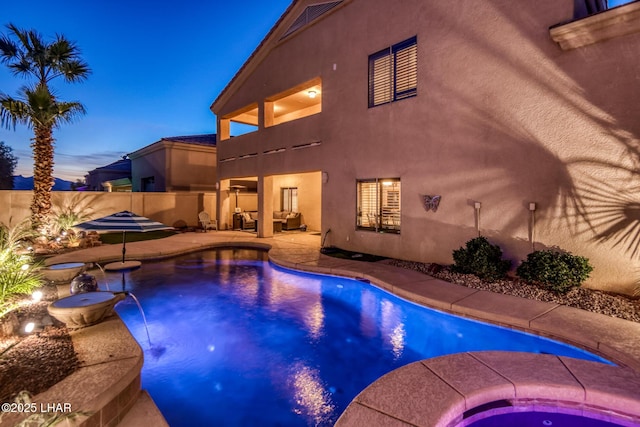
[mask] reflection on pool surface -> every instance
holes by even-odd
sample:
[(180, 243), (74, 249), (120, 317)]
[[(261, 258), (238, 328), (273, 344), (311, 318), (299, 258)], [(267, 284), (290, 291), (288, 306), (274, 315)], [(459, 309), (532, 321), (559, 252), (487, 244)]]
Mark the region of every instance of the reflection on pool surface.
[[(397, 367), (426, 358), (466, 351), (506, 350), (548, 353), (601, 361), (598, 357), (558, 342), (441, 313), (400, 299), (365, 283), (337, 277), (294, 272), (274, 266), (265, 261), (266, 254), (255, 250), (226, 249), (207, 251), (160, 262), (144, 264), (141, 269), (126, 273), (126, 288), (139, 299), (147, 318), (150, 341), (147, 337), (141, 314), (131, 297), (115, 307), (146, 353), (141, 385), (149, 392), (171, 426), (279, 426), (332, 425), (354, 397), (374, 380)], [(112, 290), (121, 286), (120, 273), (108, 273), (107, 281)]]

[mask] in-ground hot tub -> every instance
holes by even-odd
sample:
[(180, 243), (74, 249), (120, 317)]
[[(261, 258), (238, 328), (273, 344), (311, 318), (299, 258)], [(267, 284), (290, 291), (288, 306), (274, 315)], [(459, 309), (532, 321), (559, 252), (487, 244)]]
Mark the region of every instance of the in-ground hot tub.
[(532, 404), (528, 405), (514, 406), (509, 405), (480, 412), (468, 417), (454, 427), (500, 427), (523, 426), (539, 426), (543, 427), (550, 426), (575, 427), (630, 427), (639, 425), (630, 418), (622, 418), (608, 411), (598, 411), (585, 408), (575, 408)]
[(44, 278), (57, 284), (68, 283), (85, 269), (85, 263), (78, 262), (74, 263), (69, 263), (53, 264), (46, 267), (41, 270)]
[(65, 324), (68, 328), (75, 329), (80, 328), (98, 323), (108, 316), (112, 314), (114, 305), (126, 297), (125, 293), (97, 292), (78, 293), (55, 301), (48, 306), (49, 314)]
[(640, 373), (630, 368), (564, 356), (523, 352), (483, 351), (455, 354), (427, 359), (400, 367), (372, 383), (356, 397), (338, 419), (336, 427), (353, 427), (375, 423), (370, 420), (380, 420), (377, 424), (398, 419), (417, 426), (458, 427), (544, 426), (591, 427), (640, 426)]

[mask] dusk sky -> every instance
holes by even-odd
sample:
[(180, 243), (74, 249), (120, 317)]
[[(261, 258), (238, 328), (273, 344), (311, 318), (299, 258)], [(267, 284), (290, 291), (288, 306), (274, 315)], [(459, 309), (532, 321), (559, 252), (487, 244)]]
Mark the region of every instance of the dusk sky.
[[(54, 130), (55, 146), (55, 177), (74, 181), (82, 178), (90, 170), (117, 161), (122, 156), (157, 141), (163, 137), (209, 133), (216, 133), (216, 122), (209, 106), (238, 70), (290, 4), (292, 0), (249, 0), (234, 2), (215, 0), (168, 1), (116, 0), (94, 2), (35, 0), (27, 2), (3, 2), (0, 23), (0, 32), (6, 34), (6, 24), (12, 23), (22, 29), (35, 29), (50, 41), (58, 32), (76, 43), (93, 72), (86, 82), (66, 85), (62, 80), (51, 85), (62, 100), (83, 102), (88, 112), (75, 122)], [(33, 176), (33, 164), (30, 143), (33, 132), (24, 126), (18, 124), (15, 131), (0, 128), (0, 140), (5, 142), (19, 159), (16, 175)], [(0, 92), (14, 96), (25, 81), (11, 75), (5, 65), (0, 65)]]

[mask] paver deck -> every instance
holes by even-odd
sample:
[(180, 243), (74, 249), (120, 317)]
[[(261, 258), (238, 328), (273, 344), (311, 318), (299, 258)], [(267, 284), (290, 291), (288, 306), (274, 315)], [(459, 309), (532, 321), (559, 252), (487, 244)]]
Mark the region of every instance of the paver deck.
[[(183, 233), (164, 239), (127, 243), (127, 260), (145, 260), (163, 258), (207, 248), (238, 245), (268, 248), (271, 261), (282, 266), (307, 271), (347, 276), (364, 280), (412, 301), (441, 310), (547, 336), (579, 346), (613, 361), (618, 367), (543, 355), (516, 356), (512, 353), (470, 354), (447, 356), (407, 365), (381, 378), (360, 394), (339, 419), (339, 426), (380, 425), (448, 425), (467, 409), (488, 400), (522, 395), (552, 398), (560, 389), (565, 399), (574, 403), (604, 405), (613, 399), (626, 404), (611, 404), (613, 408), (637, 408), (629, 416), (640, 416), (640, 324), (573, 308), (472, 289), (442, 281), (421, 273), (391, 266), (383, 262), (371, 263), (333, 258), (320, 253), (320, 236), (313, 233), (279, 233), (271, 238), (258, 238), (252, 232), (217, 231), (205, 233)], [(67, 262), (113, 262), (121, 259), (121, 245), (106, 245), (60, 255), (49, 259), (48, 264)], [(131, 410), (127, 425), (135, 425), (137, 413), (149, 414), (149, 401), (144, 396), (144, 410)], [(570, 383), (568, 373), (574, 376), (580, 384)], [(530, 376), (518, 376), (519, 371)]]

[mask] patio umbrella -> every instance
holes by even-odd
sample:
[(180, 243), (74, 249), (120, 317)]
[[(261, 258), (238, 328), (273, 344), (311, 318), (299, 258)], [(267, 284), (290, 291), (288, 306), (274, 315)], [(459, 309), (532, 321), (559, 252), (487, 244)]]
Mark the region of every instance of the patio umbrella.
[(111, 215), (96, 219), (77, 224), (72, 227), (85, 231), (122, 231), (123, 235), (122, 262), (125, 263), (126, 243), (126, 232), (141, 232), (165, 230), (169, 230), (174, 228), (164, 224), (136, 214), (128, 211), (122, 211)]

